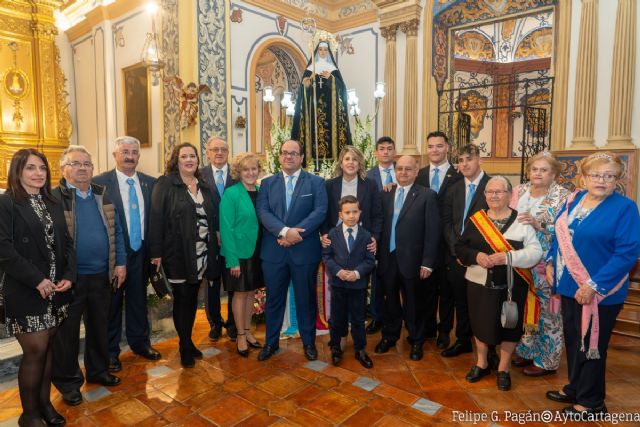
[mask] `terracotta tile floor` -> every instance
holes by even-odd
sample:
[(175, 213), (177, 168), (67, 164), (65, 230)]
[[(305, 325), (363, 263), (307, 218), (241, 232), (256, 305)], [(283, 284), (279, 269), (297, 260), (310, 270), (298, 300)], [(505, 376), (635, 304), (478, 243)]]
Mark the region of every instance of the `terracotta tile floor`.
[[(318, 337), (319, 361), (309, 364), (304, 357), (300, 340), (281, 341), (281, 352), (265, 363), (256, 362), (257, 351), (252, 351), (249, 359), (243, 359), (235, 353), (235, 344), (224, 338), (216, 343), (208, 341), (208, 327), (204, 313), (199, 311), (193, 339), (205, 353), (205, 360), (197, 361), (194, 369), (181, 369), (175, 338), (154, 345), (164, 356), (159, 362), (151, 362), (129, 353), (122, 355), (122, 384), (108, 389), (93, 385), (84, 385), (85, 401), (77, 407), (65, 406), (56, 390), (52, 396), (54, 404), (73, 426), (113, 426), (128, 425), (155, 426), (254, 426), (271, 425), (332, 426), (427, 426), (473, 424), (460, 419), (462, 411), (470, 416), (493, 413), (501, 418), (495, 425), (507, 426), (519, 424), (504, 419), (504, 411), (520, 412), (562, 409), (562, 405), (547, 401), (544, 396), (546, 390), (559, 388), (566, 380), (566, 367), (564, 363), (556, 375), (534, 379), (525, 377), (517, 370), (512, 370), (513, 388), (510, 392), (497, 391), (494, 377), (489, 377), (475, 384), (468, 384), (463, 377), (473, 362), (473, 356), (468, 354), (452, 359), (441, 359), (433, 341), (425, 343), (425, 358), (419, 362), (408, 361), (408, 346), (404, 340), (398, 342), (397, 348), (384, 355), (374, 355), (373, 349), (379, 336), (369, 337), (368, 350), (374, 361), (374, 369), (364, 369), (352, 358), (352, 345), (350, 340), (341, 367), (331, 367), (327, 336)], [(614, 337), (608, 356), (607, 404), (611, 412), (640, 412), (640, 340)], [(14, 425), (21, 410), (17, 387), (0, 393), (0, 425)], [(265, 327), (261, 325), (256, 334), (262, 341)], [(474, 425), (492, 425), (490, 419)], [(526, 425), (555, 425), (536, 423)]]

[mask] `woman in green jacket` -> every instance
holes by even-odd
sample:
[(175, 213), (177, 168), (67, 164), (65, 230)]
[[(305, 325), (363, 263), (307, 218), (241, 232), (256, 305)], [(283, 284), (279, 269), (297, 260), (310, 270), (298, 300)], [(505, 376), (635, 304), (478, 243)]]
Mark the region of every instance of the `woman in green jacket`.
[(224, 283), (227, 291), (233, 291), (232, 310), (238, 330), (237, 343), (237, 352), (244, 357), (248, 357), (249, 347), (258, 348), (263, 347), (250, 332), (255, 290), (264, 286), (262, 276), (260, 257), (260, 241), (261, 233), (255, 208), (256, 201), (259, 188), (256, 184), (261, 168), (259, 157), (252, 153), (243, 153), (235, 156), (231, 170), (232, 177), (239, 182), (225, 190), (220, 206), (220, 222), (221, 252), (226, 261), (224, 272)]

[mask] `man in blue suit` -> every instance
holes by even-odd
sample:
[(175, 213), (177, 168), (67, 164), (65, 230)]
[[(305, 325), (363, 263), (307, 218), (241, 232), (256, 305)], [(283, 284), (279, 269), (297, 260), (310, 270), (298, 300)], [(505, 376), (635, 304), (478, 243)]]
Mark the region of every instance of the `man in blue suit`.
[(113, 293), (110, 307), (108, 331), (109, 349), (109, 372), (118, 372), (123, 368), (119, 359), (122, 330), (122, 312), (123, 298), (125, 303), (125, 321), (127, 341), (133, 352), (149, 360), (158, 360), (162, 356), (150, 344), (150, 328), (147, 315), (147, 285), (149, 274), (148, 240), (147, 238), (152, 190), (156, 180), (152, 177), (136, 171), (140, 156), (140, 143), (135, 137), (125, 136), (115, 139), (113, 155), (116, 165), (114, 169), (92, 178), (94, 183), (105, 186), (109, 196), (115, 206), (123, 230), (127, 259), (127, 275), (125, 283)]
[(317, 360), (317, 350), (315, 346), (315, 324), (317, 311), (316, 292), (316, 272), (321, 256), (321, 247), (319, 237), (319, 229), (327, 214), (328, 202), (324, 182), (321, 178), (306, 172), (301, 167), (303, 161), (302, 146), (298, 141), (288, 140), (282, 145), (279, 156), (282, 172), (263, 180), (256, 204), (257, 213), (264, 230), (261, 247), (262, 266), (267, 290), (266, 309), (266, 343), (258, 357), (259, 362), (269, 358), (279, 349), (279, 336), (282, 326), (289, 283), (293, 283), (297, 317), (305, 355), (310, 360)]

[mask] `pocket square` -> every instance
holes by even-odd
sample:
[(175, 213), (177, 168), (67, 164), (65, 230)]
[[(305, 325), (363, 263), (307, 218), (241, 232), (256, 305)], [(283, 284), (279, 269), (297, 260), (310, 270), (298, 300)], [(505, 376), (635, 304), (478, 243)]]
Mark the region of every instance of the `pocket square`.
[(309, 194), (302, 195), (299, 197), (308, 197), (314, 195), (311, 193)]

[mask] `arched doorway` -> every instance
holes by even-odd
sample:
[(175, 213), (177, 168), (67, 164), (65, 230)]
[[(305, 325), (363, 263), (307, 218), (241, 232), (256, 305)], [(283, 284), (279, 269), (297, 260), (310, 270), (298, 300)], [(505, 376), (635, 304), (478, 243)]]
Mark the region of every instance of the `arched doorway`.
[[(273, 39), (264, 43), (256, 50), (251, 62), (250, 77), (254, 83), (254, 87), (249, 89), (249, 112), (250, 134), (250, 146), (252, 151), (260, 154), (264, 153), (264, 144), (270, 142), (270, 128), (274, 121), (284, 124), (286, 119), (284, 112), (280, 105), (282, 94), (287, 91), (292, 93), (294, 100), (300, 82), (300, 78), (307, 62), (299, 49), (290, 42), (284, 39)], [(275, 99), (271, 107), (263, 101), (263, 89), (268, 86), (272, 88)]]

